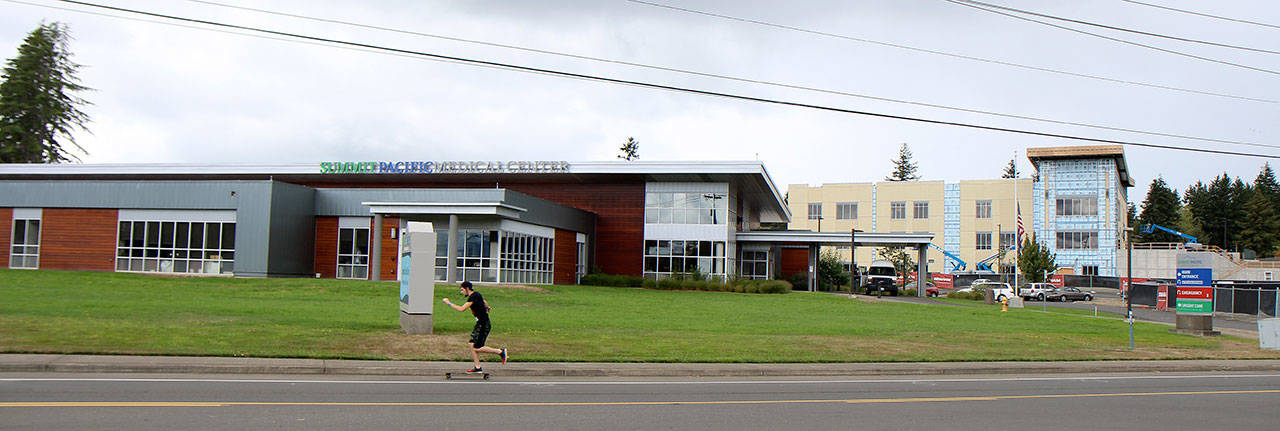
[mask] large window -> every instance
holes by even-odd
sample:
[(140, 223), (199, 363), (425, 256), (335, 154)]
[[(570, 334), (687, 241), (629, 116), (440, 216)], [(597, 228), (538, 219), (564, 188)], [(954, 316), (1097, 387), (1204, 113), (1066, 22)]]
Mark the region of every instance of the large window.
[(1004, 249), (1008, 250), (1016, 248), (1018, 245), (1016, 239), (1016, 232), (1000, 232), (1000, 246)]
[(1056, 198), (1056, 215), (1061, 216), (1096, 216), (1098, 212), (1096, 196), (1087, 196), (1065, 197)]
[(748, 279), (769, 279), (768, 268), (768, 251), (743, 251), (742, 256), (739, 262), (740, 268), (740, 277)]
[(1056, 232), (1056, 249), (1098, 249), (1098, 232), (1072, 231), (1063, 231), (1061, 232)]
[(725, 224), (728, 217), (727, 204), (727, 196), (722, 193), (699, 193), (695, 192), (683, 193), (656, 192), (646, 193), (645, 210), (645, 222), (651, 224)]
[(648, 278), (655, 278), (660, 279), (669, 277), (673, 274), (698, 272), (716, 279), (723, 279), (725, 272), (725, 243), (721, 241), (646, 240), (644, 258), (644, 276)]
[(929, 218), (929, 201), (913, 201), (913, 219), (925, 219)]
[(977, 200), (976, 203), (976, 212), (975, 217), (978, 219), (990, 219), (992, 214), (992, 200)]
[[(586, 274), (588, 262), (587, 247), (586, 242), (576, 242), (577, 250), (577, 255), (576, 274), (575, 283), (579, 282), (582, 277)], [(579, 241), (585, 241), (580, 239)]]
[(116, 270), (124, 272), (151, 272), (205, 274), (232, 274), (234, 264), (236, 223), (231, 222), (155, 221), (133, 221), (119, 221), (116, 264)]
[(369, 259), (370, 228), (339, 228), (337, 278), (344, 279), (368, 279)]
[(891, 219), (906, 219), (905, 201), (898, 201), (896, 202), (891, 202)]
[[(549, 284), (553, 282), (553, 259), (554, 243), (553, 239), (515, 232), (502, 231), (501, 248), (501, 282)], [(579, 244), (580, 253), (585, 253), (585, 244)]]
[(818, 203), (808, 203), (807, 207), (809, 220), (818, 220), (822, 219), (822, 205), (819, 201)]
[(858, 204), (855, 202), (839, 202), (837, 205), (837, 220), (853, 220), (858, 218)]
[(992, 249), (992, 234), (989, 232), (980, 232), (976, 234), (976, 238), (975, 249), (980, 250), (988, 250)]
[[(509, 231), (460, 229), (456, 238), (456, 268), (455, 279), (476, 282), (531, 283), (552, 284), (552, 272), (554, 241), (550, 238)], [(446, 280), (448, 257), (448, 233), (439, 233), (437, 237), (437, 243), (435, 276), (438, 281)], [(580, 261), (582, 256), (585, 244), (580, 245)]]
[(13, 223), (9, 268), (18, 268), (34, 269), (38, 268), (40, 236), (40, 219), (15, 219)]

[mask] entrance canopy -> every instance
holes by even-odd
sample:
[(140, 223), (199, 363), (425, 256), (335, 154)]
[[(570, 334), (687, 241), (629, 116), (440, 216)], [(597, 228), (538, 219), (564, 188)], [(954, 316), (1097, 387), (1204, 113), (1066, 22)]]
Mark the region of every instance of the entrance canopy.
[[(822, 246), (838, 246), (913, 247), (917, 249), (917, 274), (927, 274), (927, 251), (934, 236), (932, 233), (882, 233), (860, 232), (853, 233), (798, 231), (748, 231), (737, 233), (735, 237), (740, 245), (753, 244), (761, 244), (808, 247), (808, 283), (810, 291), (816, 291), (818, 248)], [(917, 296), (925, 295), (924, 276), (917, 276)]]

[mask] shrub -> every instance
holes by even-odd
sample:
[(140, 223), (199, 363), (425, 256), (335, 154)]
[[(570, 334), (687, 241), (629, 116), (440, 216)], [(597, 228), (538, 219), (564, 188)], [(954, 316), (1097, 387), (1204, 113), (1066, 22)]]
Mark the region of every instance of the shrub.
[(908, 288), (900, 291), (900, 295), (905, 296), (916, 296), (917, 294), (917, 289), (912, 288)]
[(644, 278), (625, 275), (617, 275), (595, 273), (585, 275), (580, 279), (579, 284), (584, 285), (622, 287), (643, 287), (644, 283)]
[(658, 288), (661, 290), (677, 290), (681, 288), (681, 280), (677, 280), (672, 278), (664, 279), (658, 281)]

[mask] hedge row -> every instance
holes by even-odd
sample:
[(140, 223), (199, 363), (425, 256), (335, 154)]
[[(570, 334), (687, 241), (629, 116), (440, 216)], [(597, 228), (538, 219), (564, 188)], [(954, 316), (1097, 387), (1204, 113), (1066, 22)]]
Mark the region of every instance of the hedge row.
[(651, 289), (666, 290), (686, 290), (749, 293), (780, 294), (791, 292), (792, 286), (789, 282), (781, 280), (734, 280), (726, 283), (712, 280), (694, 280), (688, 279), (684, 280), (670, 279), (657, 280), (645, 279), (643, 287)]
[(985, 292), (976, 290), (969, 292), (952, 292), (947, 294), (947, 298), (961, 299), (972, 300), (985, 300)]
[(739, 293), (765, 293), (770, 294), (791, 292), (792, 284), (781, 280), (734, 280), (726, 283), (712, 280), (682, 279), (671, 279), (655, 280), (625, 275), (617, 275), (593, 273), (582, 276), (579, 283), (583, 285), (619, 287), (639, 287), (662, 290), (688, 290), (734, 292)]
[(583, 275), (578, 283), (582, 285), (599, 286), (622, 287), (643, 287), (644, 278), (625, 275), (616, 275), (597, 273)]

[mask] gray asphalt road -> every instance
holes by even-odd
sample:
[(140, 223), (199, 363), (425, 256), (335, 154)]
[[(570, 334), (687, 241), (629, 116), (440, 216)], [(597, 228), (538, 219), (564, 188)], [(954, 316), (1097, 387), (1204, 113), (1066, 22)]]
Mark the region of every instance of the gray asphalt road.
[(998, 376), (962, 378), (875, 378), (804, 381), (730, 381), (506, 380), (451, 382), (436, 379), (300, 378), (296, 376), (200, 376), (0, 374), (0, 429), (409, 429), (923, 429), (986, 430), (1001, 429), (1070, 430), (1122, 429), (1129, 430), (1275, 429), (1278, 420), (1273, 408), (1280, 400), (1280, 374)]

